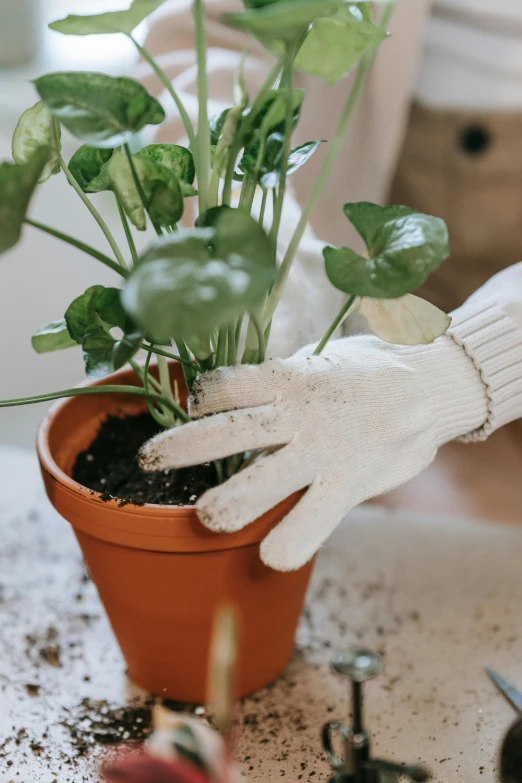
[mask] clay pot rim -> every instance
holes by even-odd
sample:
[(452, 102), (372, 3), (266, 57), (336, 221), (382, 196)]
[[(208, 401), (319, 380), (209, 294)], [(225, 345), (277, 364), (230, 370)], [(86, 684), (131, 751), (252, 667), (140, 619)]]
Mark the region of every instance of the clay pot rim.
[[(120, 499), (116, 498), (101, 501), (101, 493), (86, 487), (76, 481), (61, 469), (53, 458), (49, 442), (49, 433), (55, 417), (63, 408), (74, 403), (77, 397), (69, 397), (54, 402), (48, 410), (38, 428), (36, 442), (39, 459), (52, 478), (60, 484), (69, 492), (91, 503), (94, 501), (103, 502), (105, 509), (116, 509), (120, 512), (124, 511), (129, 514), (141, 514), (146, 513), (151, 516), (164, 516), (167, 511), (172, 516), (186, 517), (188, 513), (196, 514), (195, 506), (191, 505), (156, 504), (146, 503), (139, 505), (129, 503), (122, 506)], [(117, 372), (98, 380), (87, 380), (77, 385), (79, 388), (83, 387), (109, 385), (116, 377), (125, 372), (126, 368), (123, 368)]]

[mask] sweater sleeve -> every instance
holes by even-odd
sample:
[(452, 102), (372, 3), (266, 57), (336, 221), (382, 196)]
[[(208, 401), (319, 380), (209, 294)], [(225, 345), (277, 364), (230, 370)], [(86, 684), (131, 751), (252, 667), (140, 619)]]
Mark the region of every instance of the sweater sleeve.
[(488, 401), (488, 416), (484, 425), (460, 439), (466, 441), (484, 440), (493, 432), (505, 424), (522, 416), (522, 262), (505, 269), (493, 277), (452, 314), (452, 323), (449, 332), (470, 358), (479, 372), (486, 389)]
[[(326, 275), (322, 253), (323, 244), (319, 241), (309, 226), (294, 262), (284, 294), (274, 317), (270, 339), (269, 356), (287, 357), (304, 345), (318, 340), (323, 336), (344, 301), (343, 295), (332, 286)], [(216, 114), (231, 105), (233, 91), (234, 75), (240, 63), (243, 49), (248, 45), (250, 54), (246, 61), (245, 79), (251, 96), (257, 93), (273, 66), (274, 61), (270, 54), (247, 35), (224, 26), (219, 19), (223, 12), (240, 8), (239, 0), (206, 0), (208, 53), (207, 70), (209, 85), (209, 116)], [(145, 45), (170, 78), (194, 125), (197, 121), (197, 76), (191, 0), (175, 0), (166, 3), (154, 19)], [(173, 102), (147, 63), (142, 62), (139, 66), (138, 76), (148, 89), (159, 97), (167, 113), (167, 121), (156, 132), (155, 141), (186, 144), (187, 140), (183, 125)], [(291, 187), (286, 198), (278, 244), (278, 257), (283, 256), (302, 212)], [(271, 198), (269, 198), (265, 221), (265, 229), (269, 230), (271, 223)], [(259, 209), (260, 199), (260, 193), (255, 201), (254, 210)]]

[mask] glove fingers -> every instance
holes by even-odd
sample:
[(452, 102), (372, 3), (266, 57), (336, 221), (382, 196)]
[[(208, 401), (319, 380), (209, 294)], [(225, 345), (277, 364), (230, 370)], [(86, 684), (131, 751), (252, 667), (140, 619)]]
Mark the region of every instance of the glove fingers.
[(205, 415), (223, 411), (261, 406), (273, 402), (275, 398), (275, 375), (269, 365), (229, 367), (221, 368), (200, 375), (194, 383), (190, 399), (190, 414), (195, 418), (199, 418)]
[(183, 425), (161, 433), (146, 443), (139, 452), (140, 465), (144, 470), (153, 471), (185, 467), (191, 465), (201, 464), (242, 452), (285, 444), (292, 438), (293, 432), (274, 406), (266, 406), (248, 410), (217, 414), (208, 418)]
[(239, 472), (223, 484), (206, 492), (197, 503), (196, 507), (201, 520), (206, 527), (217, 532), (229, 532), (238, 531), (261, 516), (296, 491), (306, 486), (313, 480), (312, 466), (305, 467), (292, 446), (287, 446), (275, 453), (261, 459), (249, 467)]
[(270, 533), (261, 544), (261, 558), (265, 564), (279, 571), (290, 571), (297, 570), (308, 562), (341, 521), (351, 508), (348, 503), (338, 496), (335, 484), (318, 480), (307, 490), (305, 495), (283, 520)]

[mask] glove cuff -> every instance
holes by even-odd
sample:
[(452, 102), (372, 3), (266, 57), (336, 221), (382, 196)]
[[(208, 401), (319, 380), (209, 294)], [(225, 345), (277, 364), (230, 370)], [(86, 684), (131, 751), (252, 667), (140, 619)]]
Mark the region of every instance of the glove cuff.
[(507, 423), (519, 417), (522, 412), (522, 332), (502, 308), (492, 301), (486, 302), (472, 299), (452, 314), (452, 323), (448, 332), (458, 345), (462, 347), (478, 371), (486, 390), (488, 404), (487, 419), (483, 425), (459, 439), (465, 442), (485, 440), (491, 433)]

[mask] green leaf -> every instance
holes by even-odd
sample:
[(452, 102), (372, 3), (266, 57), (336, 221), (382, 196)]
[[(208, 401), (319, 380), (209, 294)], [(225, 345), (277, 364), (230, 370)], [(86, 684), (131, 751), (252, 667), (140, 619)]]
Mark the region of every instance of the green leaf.
[(33, 349), (38, 353), (44, 353), (69, 348), (77, 345), (76, 341), (71, 338), (64, 318), (49, 323), (43, 326), (32, 336), (31, 341)]
[(415, 214), (415, 210), (407, 206), (399, 205), (395, 205), (383, 207), (369, 202), (346, 203), (343, 208), (345, 214), (363, 239), (368, 248), (372, 247), (375, 237), (387, 222), (402, 217)]
[(37, 150), (46, 146), (49, 150), (48, 159), (39, 179), (39, 183), (45, 182), (53, 175), (60, 171), (60, 165), (59, 161), (61, 129), (50, 111), (42, 102), (38, 102), (22, 114), (14, 131), (12, 142), (12, 153), (15, 163), (22, 165), (28, 163)]
[(123, 33), (129, 35), (140, 23), (162, 5), (165, 0), (134, 0), (128, 10), (118, 11), (86, 16), (70, 15), (63, 19), (48, 24), (50, 29), (68, 35), (83, 35)]
[(322, 16), (328, 16), (337, 12), (343, 6), (343, 0), (281, 0), (269, 4), (257, 5), (248, 9), (242, 13), (227, 13), (223, 15), (223, 22), (235, 28), (248, 30), (255, 35), (264, 38), (268, 37), (280, 40), (294, 40), (304, 33), (314, 20)]
[[(263, 188), (270, 189), (277, 187), (280, 183), (283, 151), (284, 138), (282, 134), (277, 133), (271, 135), (267, 141), (266, 150), (261, 169), (259, 181)], [(321, 140), (308, 142), (293, 149), (289, 155), (288, 162), (287, 175), (291, 175), (307, 162), (323, 142)], [(245, 162), (241, 161), (240, 168), (249, 173), (254, 173), (256, 161), (251, 155)]]
[(8, 250), (18, 242), (21, 234), (21, 230), (31, 198), (40, 178), (49, 157), (49, 150), (46, 146), (36, 151), (27, 163), (22, 165), (9, 163), (0, 163), (0, 254)]
[(88, 328), (82, 345), (87, 376), (91, 379), (99, 379), (123, 367), (134, 355), (139, 349), (143, 336), (141, 332), (125, 335), (120, 339), (115, 339), (102, 325), (94, 325)]
[[(259, 137), (264, 138), (272, 131), (284, 131), (284, 127), (286, 118), (288, 101), (288, 90), (284, 89), (276, 89), (269, 92), (257, 111), (255, 115), (254, 121), (258, 131)], [(302, 89), (294, 89), (292, 92), (293, 110), (293, 122), (292, 127), (295, 128), (299, 120), (301, 107), (305, 96), (305, 91)]]
[(429, 344), (446, 332), (451, 323), (451, 318), (432, 304), (417, 296), (409, 294), (397, 299), (383, 300), (363, 298), (360, 303), (359, 310), (366, 319), (372, 332), (381, 339), (392, 344), (409, 345)]
[(440, 219), (415, 212), (389, 221), (371, 235), (371, 243), (368, 247), (369, 257), (366, 258), (347, 248), (325, 248), (324, 253), (327, 274), (333, 285), (344, 292), (363, 297), (394, 299), (416, 290), (449, 254), (448, 234), (445, 222)]
[[(87, 376), (91, 378), (100, 378), (120, 368), (139, 350), (143, 337), (142, 332), (124, 310), (121, 303), (121, 292), (117, 289), (100, 286), (92, 286), (71, 303), (65, 315), (65, 320), (70, 337), (82, 346)], [(109, 330), (117, 326), (123, 333), (119, 338), (114, 337)]]
[(195, 166), (192, 154), (187, 148), (174, 144), (157, 143), (146, 146), (137, 153), (141, 157), (146, 157), (158, 164), (164, 166), (175, 174), (181, 185), (186, 186), (188, 190), (193, 183), (195, 178)]
[(97, 325), (102, 323), (101, 319), (96, 311), (95, 302), (100, 293), (104, 291), (104, 286), (96, 285), (89, 288), (81, 295), (74, 300), (68, 308), (65, 314), (65, 320), (70, 337), (77, 343), (81, 345), (85, 337), (88, 328), (93, 325)]
[(41, 98), (50, 110), (73, 135), (89, 145), (104, 148), (114, 148), (129, 141), (134, 134), (149, 124), (158, 125), (165, 119), (165, 112), (156, 99), (151, 96), (139, 82), (126, 77), (115, 77), (89, 72), (63, 72), (42, 76), (35, 81), (36, 88)]
[[(151, 218), (157, 226), (170, 226), (178, 222), (183, 213), (184, 204), (180, 184), (176, 176), (171, 169), (157, 163), (146, 155), (133, 155), (134, 167), (147, 202), (147, 208)], [(146, 211), (136, 185), (131, 167), (125, 154), (117, 149), (107, 165), (109, 178), (113, 189), (132, 223), (140, 230), (146, 230)]]
[(211, 140), (211, 144), (216, 146), (222, 134), (223, 129), (227, 116), (231, 109), (228, 108), (210, 118), (209, 125)]
[(320, 77), (328, 84), (334, 84), (354, 67), (369, 48), (386, 38), (387, 33), (371, 22), (366, 21), (361, 10), (355, 5), (351, 5), (343, 13), (335, 16), (315, 19), (295, 60), (295, 67), (303, 72)]
[(82, 189), (84, 193), (92, 193), (111, 189), (111, 185), (107, 170), (106, 164), (111, 158), (113, 151), (109, 149), (100, 149), (86, 145), (82, 145), (74, 154), (69, 163), (68, 168), (75, 179)]
[(123, 293), (123, 305), (146, 331), (163, 336), (207, 336), (215, 328), (229, 323), (244, 311), (256, 306), (269, 289), (274, 280), (275, 272), (271, 243), (262, 229), (254, 219), (235, 209), (218, 207), (201, 216), (198, 228), (183, 230), (161, 239), (151, 248), (131, 274)]

